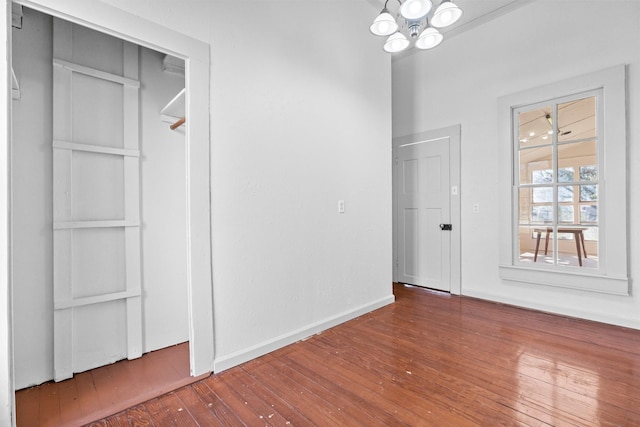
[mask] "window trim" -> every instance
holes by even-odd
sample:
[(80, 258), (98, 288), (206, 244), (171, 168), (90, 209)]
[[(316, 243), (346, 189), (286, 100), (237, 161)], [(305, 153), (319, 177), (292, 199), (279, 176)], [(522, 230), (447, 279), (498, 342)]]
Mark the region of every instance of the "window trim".
[[(500, 223), (499, 228), (499, 274), (503, 280), (621, 295), (630, 295), (628, 272), (628, 231), (627, 149), (628, 145), (626, 124), (626, 66), (622, 65), (516, 93), (499, 98), (498, 105)], [(602, 190), (599, 195), (599, 220), (602, 228), (599, 251), (606, 254), (597, 270), (565, 269), (524, 266), (515, 262), (516, 244), (514, 223), (518, 220), (514, 212), (514, 151), (513, 134), (515, 127), (513, 111), (521, 107), (602, 89), (602, 124), (599, 137), (599, 182)]]

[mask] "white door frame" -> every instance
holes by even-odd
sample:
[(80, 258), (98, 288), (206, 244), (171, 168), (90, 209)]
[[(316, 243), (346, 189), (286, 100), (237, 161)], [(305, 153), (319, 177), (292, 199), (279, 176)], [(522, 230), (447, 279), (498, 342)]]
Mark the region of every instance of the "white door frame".
[(449, 137), (450, 163), (450, 185), (452, 189), (450, 200), (450, 214), (452, 227), (451, 234), (451, 251), (450, 270), (451, 285), (450, 292), (457, 295), (461, 294), (461, 237), (460, 180), (460, 151), (461, 129), (459, 124), (443, 128), (400, 137), (393, 138), (393, 154), (392, 158), (393, 164), (393, 216), (393, 280), (397, 281), (398, 273), (397, 268), (399, 224), (397, 214), (398, 198), (395, 190), (396, 186), (396, 160), (399, 146), (414, 143), (425, 143)]
[[(186, 130), (186, 160), (187, 182), (186, 190), (187, 232), (187, 269), (189, 317), (190, 373), (194, 376), (213, 371), (214, 354), (213, 294), (212, 281), (210, 196), (209, 71), (209, 45), (96, 0), (20, 0), (16, 2), (49, 15), (70, 21), (87, 27), (154, 50), (170, 54), (185, 60), (186, 112), (188, 123)], [(5, 82), (0, 93), (3, 102), (0, 109), (4, 146), (0, 151), (0, 265), (7, 266), (7, 274), (0, 277), (0, 313), (7, 306), (8, 319), (0, 321), (0, 425), (15, 424), (12, 348), (10, 261), (10, 219), (8, 215), (11, 197), (8, 193), (11, 127), (10, 47), (11, 43), (11, 0), (1, 0), (3, 4), (3, 11), (0, 15), (0, 31), (3, 35), (0, 41), (0, 76)]]
[(11, 1), (4, 0), (0, 9), (0, 31), (3, 35), (0, 41), (0, 81), (6, 82), (0, 85), (0, 126), (2, 135), (0, 153), (0, 273), (0, 313), (4, 313), (0, 317), (0, 425), (8, 426), (15, 425), (15, 418), (12, 335), (11, 312), (10, 262), (9, 245), (10, 238), (9, 233), (10, 228), (9, 217), (9, 173), (11, 125), (11, 89), (10, 84), (11, 74), (10, 53), (11, 39), (10, 35), (11, 25)]

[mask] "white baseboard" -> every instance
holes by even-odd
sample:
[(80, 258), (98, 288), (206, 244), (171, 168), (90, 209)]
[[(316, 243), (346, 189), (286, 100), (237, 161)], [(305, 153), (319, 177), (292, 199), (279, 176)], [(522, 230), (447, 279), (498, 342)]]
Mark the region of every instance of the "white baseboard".
[(311, 336), (345, 322), (392, 303), (395, 301), (395, 297), (391, 295), (381, 299), (327, 319), (314, 323), (310, 325), (272, 339), (263, 342), (251, 347), (230, 354), (215, 358), (213, 367), (215, 374), (241, 364)]
[(545, 312), (555, 314), (577, 318), (609, 324), (636, 329), (640, 329), (640, 321), (627, 318), (601, 314), (583, 310), (578, 310), (573, 308), (559, 307), (547, 304), (514, 298), (506, 297), (490, 293), (474, 290), (465, 290), (462, 295), (481, 299)]

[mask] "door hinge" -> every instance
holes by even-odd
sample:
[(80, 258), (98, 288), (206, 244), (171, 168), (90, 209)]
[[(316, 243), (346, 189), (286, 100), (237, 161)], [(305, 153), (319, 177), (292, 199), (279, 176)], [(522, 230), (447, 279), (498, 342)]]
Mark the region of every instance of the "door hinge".
[(398, 165), (398, 159), (397, 155), (394, 159), (394, 164), (397, 165)]

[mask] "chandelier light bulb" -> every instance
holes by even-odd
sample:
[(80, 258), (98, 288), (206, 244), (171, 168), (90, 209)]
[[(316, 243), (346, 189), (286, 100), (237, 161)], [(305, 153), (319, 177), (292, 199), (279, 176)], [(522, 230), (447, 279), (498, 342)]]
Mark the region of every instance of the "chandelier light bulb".
[(432, 2), (429, 0), (405, 0), (400, 7), (400, 13), (405, 19), (412, 20), (420, 19), (424, 17), (428, 14), (432, 7)]
[(432, 27), (428, 27), (422, 32), (415, 43), (415, 47), (419, 49), (430, 49), (435, 47), (441, 43), (443, 39), (443, 35), (439, 31)]
[(406, 36), (400, 32), (396, 32), (389, 37), (385, 43), (383, 47), (384, 51), (390, 53), (394, 53), (399, 52), (407, 48), (410, 43)]
[(392, 34), (397, 31), (398, 25), (396, 21), (385, 7), (374, 21), (370, 27), (370, 31), (375, 35), (380, 36), (387, 36)]
[(439, 28), (443, 28), (451, 25), (458, 21), (462, 15), (462, 10), (450, 0), (444, 0), (436, 10), (431, 20), (431, 24), (435, 27)]

